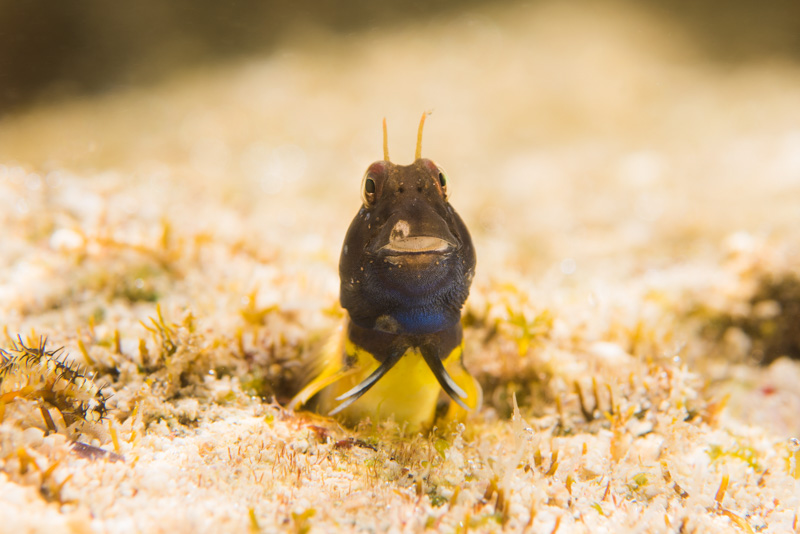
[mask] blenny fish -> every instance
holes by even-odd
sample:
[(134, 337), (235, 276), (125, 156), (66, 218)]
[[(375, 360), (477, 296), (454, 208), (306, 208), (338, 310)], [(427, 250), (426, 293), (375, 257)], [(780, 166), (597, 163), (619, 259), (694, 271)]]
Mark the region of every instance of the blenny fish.
[(348, 319), (322, 352), (318, 375), (291, 400), (289, 407), (295, 410), (317, 396), (317, 411), (331, 415), (339, 414), (351, 425), (368, 418), (374, 421), (391, 417), (410, 431), (432, 425), (441, 401), (453, 400), (444, 416), (458, 421), (481, 404), (481, 387), (462, 364), (463, 340), (461, 313), (475, 272), (476, 254), (467, 227), (448, 201), (450, 185), (446, 172), (429, 159), (421, 157), (422, 132), (427, 113), (423, 115), (419, 125), (415, 161), (409, 165), (398, 165), (390, 162), (385, 118), (383, 122), (384, 159), (371, 164), (364, 175), (361, 186), (362, 205), (346, 233), (339, 262), (341, 306), (347, 311)]

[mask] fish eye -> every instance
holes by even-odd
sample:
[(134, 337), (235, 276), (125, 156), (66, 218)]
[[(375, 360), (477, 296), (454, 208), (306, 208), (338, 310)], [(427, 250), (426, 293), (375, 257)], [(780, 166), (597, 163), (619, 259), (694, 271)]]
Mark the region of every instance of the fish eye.
[(441, 168), (439, 168), (438, 178), (439, 184), (445, 199), (448, 199), (449, 195), (448, 187), (448, 180), (446, 172)]
[(361, 189), (362, 195), (362, 200), (365, 205), (369, 206), (373, 204), (375, 200), (376, 186), (375, 180), (370, 172), (366, 172), (364, 176)]

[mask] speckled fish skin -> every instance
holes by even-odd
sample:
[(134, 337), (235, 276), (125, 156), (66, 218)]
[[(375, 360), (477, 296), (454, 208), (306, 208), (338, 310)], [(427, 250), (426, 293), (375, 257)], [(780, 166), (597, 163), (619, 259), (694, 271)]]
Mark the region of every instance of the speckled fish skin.
[(461, 309), (468, 295), (476, 264), (475, 251), (468, 231), (463, 221), (446, 199), (446, 178), (442, 170), (429, 160), (420, 158), (411, 165), (403, 166), (384, 161), (373, 163), (366, 173), (363, 188), (372, 179), (374, 190), (356, 215), (345, 237), (339, 266), (341, 282), (340, 299), (352, 322), (361, 328), (403, 336), (431, 334), (459, 327)]
[(448, 201), (448, 180), (444, 171), (433, 162), (420, 156), (423, 117), (418, 138), (416, 159), (410, 166), (390, 163), (384, 136), (384, 159), (369, 166), (362, 180), (361, 192), (363, 203), (347, 231), (340, 259), (340, 303), (349, 315), (345, 327), (339, 330), (321, 354), (322, 370), (290, 403), (290, 408), (297, 408), (317, 396), (317, 408), (324, 413), (338, 414), (352, 425), (367, 419), (393, 418), (408, 430), (417, 430), (433, 423), (442, 390), (452, 401), (446, 413), (447, 420), (462, 420), (468, 411), (481, 406), (481, 387), (463, 365), (463, 335), (461, 323), (461, 309), (468, 295), (476, 264), (475, 250), (465, 224)]
[[(456, 418), (479, 405), (480, 388), (462, 364), (463, 340), (460, 317), (475, 271), (476, 257), (471, 238), (465, 224), (448, 201), (447, 178), (443, 170), (430, 160), (419, 158), (412, 164), (404, 166), (385, 161), (374, 162), (368, 169), (362, 183), (363, 204), (348, 229), (340, 258), (340, 302), (349, 314), (343, 366), (361, 367), (333, 390), (342, 393), (333, 400), (342, 402), (332, 413), (348, 409), (345, 413), (352, 421), (367, 416), (379, 405), (381, 412), (415, 427), (432, 422), (440, 387), (455, 403), (448, 414)], [(364, 396), (359, 405), (347, 408)], [(393, 369), (401, 360), (406, 363)]]

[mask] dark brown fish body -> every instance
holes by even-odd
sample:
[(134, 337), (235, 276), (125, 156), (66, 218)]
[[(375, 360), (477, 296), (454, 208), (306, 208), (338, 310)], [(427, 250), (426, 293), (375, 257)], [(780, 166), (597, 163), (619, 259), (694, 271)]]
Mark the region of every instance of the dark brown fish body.
[(294, 398), (290, 406), (300, 406), (320, 391), (320, 407), (331, 414), (342, 412), (353, 424), (366, 417), (390, 416), (414, 429), (431, 424), (440, 393), (443, 389), (457, 406), (451, 406), (452, 417), (457, 419), (480, 404), (480, 386), (462, 365), (463, 340), (460, 311), (468, 295), (475, 269), (476, 257), (470, 235), (464, 223), (448, 201), (448, 182), (445, 172), (430, 160), (420, 157), (422, 122), (416, 160), (410, 165), (397, 165), (388, 161), (388, 150), (384, 139), (385, 158), (370, 165), (362, 181), (362, 205), (346, 233), (340, 258), (340, 302), (350, 317), (341, 337), (330, 348), (324, 370)]
[(341, 304), (349, 313), (351, 321), (360, 327), (400, 335), (430, 334), (451, 328), (460, 322), (460, 311), (467, 297), (474, 273), (476, 258), (469, 232), (461, 219), (446, 199), (446, 176), (431, 160), (419, 159), (411, 165), (402, 166), (383, 161), (372, 164), (366, 174), (363, 187), (373, 192), (364, 191), (365, 202), (351, 224), (345, 238), (340, 260)]

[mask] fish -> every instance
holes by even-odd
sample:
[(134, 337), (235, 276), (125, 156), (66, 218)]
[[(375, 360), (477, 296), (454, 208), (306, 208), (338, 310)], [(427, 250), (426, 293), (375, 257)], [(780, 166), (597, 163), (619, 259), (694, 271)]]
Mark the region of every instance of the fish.
[(422, 133), (427, 113), (423, 113), (419, 124), (415, 160), (410, 166), (392, 163), (389, 158), (386, 120), (383, 121), (384, 158), (369, 165), (362, 179), (361, 190), (362, 204), (346, 232), (339, 262), (340, 303), (348, 316), (321, 352), (320, 371), (289, 403), (289, 409), (297, 409), (315, 398), (317, 412), (339, 417), (347, 424), (356, 425), (365, 420), (376, 421), (391, 418), (410, 431), (431, 427), (438, 412), (448, 421), (460, 421), (481, 405), (482, 393), (480, 385), (463, 364), (464, 341), (461, 314), (475, 273), (476, 253), (467, 226), (450, 203), (450, 180), (443, 168), (421, 155)]

